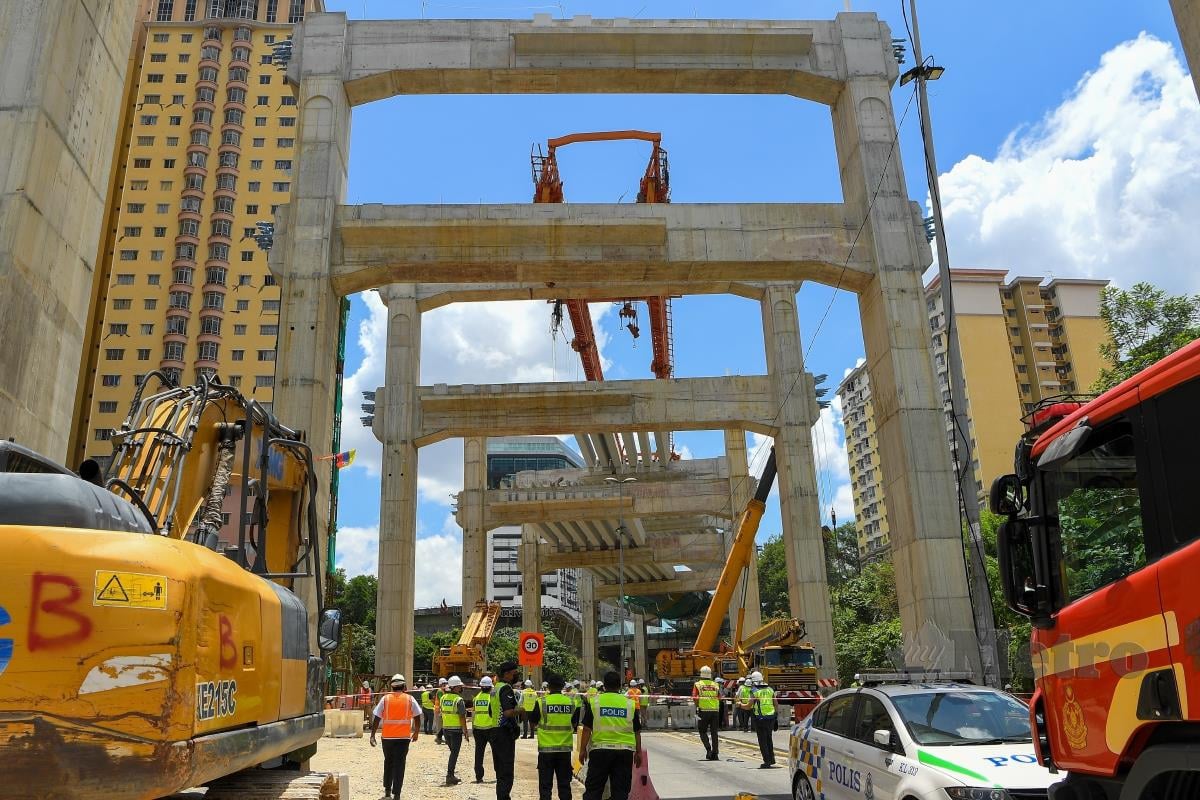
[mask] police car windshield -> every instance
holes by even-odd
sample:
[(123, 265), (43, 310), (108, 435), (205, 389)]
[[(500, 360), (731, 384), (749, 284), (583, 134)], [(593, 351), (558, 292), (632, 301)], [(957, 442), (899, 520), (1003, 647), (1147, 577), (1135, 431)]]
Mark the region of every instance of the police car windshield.
[(1027, 707), (1008, 695), (987, 691), (952, 691), (919, 693), (896, 695), (890, 698), (916, 742), (925, 745), (976, 745), (1031, 741), (1030, 725)]

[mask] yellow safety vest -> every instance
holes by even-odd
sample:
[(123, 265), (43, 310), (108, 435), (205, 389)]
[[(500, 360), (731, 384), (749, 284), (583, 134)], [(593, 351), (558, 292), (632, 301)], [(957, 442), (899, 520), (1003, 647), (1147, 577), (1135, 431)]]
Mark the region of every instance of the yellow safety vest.
[(622, 695), (612, 692), (605, 692), (590, 702), (593, 716), (592, 725), (591, 749), (625, 750), (632, 751), (636, 749), (636, 738), (634, 728), (634, 717), (636, 710), (634, 702)]
[(737, 689), (737, 699), (742, 702), (748, 702), (752, 700), (754, 692), (753, 688), (745, 683)]
[(461, 718), (458, 712), (458, 703), (462, 699), (458, 694), (451, 692), (445, 692), (440, 699), (440, 708), (441, 712), (443, 729), (456, 729), (461, 727)]
[(496, 706), (496, 697), (494, 692), (481, 692), (474, 697), (472, 725), (475, 730), (482, 730), (494, 728), (499, 724), (498, 713)]
[(536, 691), (532, 688), (527, 688), (522, 693), (522, 703), (523, 709), (527, 712), (531, 711), (537, 706), (538, 698)]
[(539, 709), (540, 715), (536, 731), (539, 752), (571, 752), (573, 730), (571, 722), (575, 705), (569, 697), (560, 693), (550, 693), (539, 701)]
[(768, 686), (764, 686), (754, 691), (754, 708), (756, 716), (765, 717), (770, 717), (775, 715), (774, 697), (774, 691)]
[(590, 687), (586, 690), (585, 694), (588, 701), (589, 702), (597, 696), (598, 692), (595, 687)]
[(714, 681), (707, 679), (702, 679), (695, 682), (694, 686), (697, 692), (697, 705), (700, 711), (718, 711), (720, 706), (719, 694), (720, 692), (719, 686)]
[(430, 690), (423, 690), (421, 697), (421, 705), (424, 710), (433, 710), (434, 706), (434, 703), (430, 695)]

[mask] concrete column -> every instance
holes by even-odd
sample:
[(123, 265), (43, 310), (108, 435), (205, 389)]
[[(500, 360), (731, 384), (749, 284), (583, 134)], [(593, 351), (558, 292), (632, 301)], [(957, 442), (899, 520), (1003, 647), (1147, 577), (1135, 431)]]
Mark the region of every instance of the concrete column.
[[(867, 248), (876, 265), (876, 276), (858, 297), (871, 387), (902, 626), (910, 659), (928, 667), (971, 669), (980, 674), (980, 664), (969, 599), (951, 463), (944, 428), (944, 415), (932, 368), (922, 274), (932, 257), (916, 224), (919, 213), (907, 199), (906, 185), (898, 152), (893, 152), (896, 135), (895, 120), (884, 62), (891, 54), (880, 52), (878, 65), (857, 64), (831, 111), (845, 203), (867, 219), (858, 247)], [(838, 15), (843, 41), (860, 37), (854, 15)]]
[[(113, 0), (54, 0), (36, 3), (0, 2), (0, 205), (0, 406), (0, 435), (77, 468), (74, 452), (67, 454), (78, 383), (80, 425), (87, 416), (95, 374), (81, 373), (81, 362), (95, 364), (95, 357), (80, 359), (91, 335), (93, 352), (101, 347), (97, 323), (109, 292), (108, 276), (96, 279), (97, 268), (109, 262), (103, 224), (122, 112), (133, 103), (122, 98), (138, 4)], [(76, 430), (76, 442), (90, 442), (92, 430)], [(134, 387), (122, 387), (120, 397), (129, 398)], [(89, 303), (95, 308), (89, 328)]]
[(811, 375), (805, 374), (795, 299), (796, 286), (791, 284), (769, 284), (761, 301), (768, 370), (779, 411), (777, 417), (778, 434), (775, 438), (777, 476), (789, 588), (790, 612), (794, 617), (804, 620), (811, 640), (823, 658), (822, 677), (836, 677), (836, 662), (833, 631), (820, 523), (820, 510), (811, 440), (811, 429), (818, 412)]
[[(522, 574), (522, 630), (528, 632), (542, 632), (541, 615), (541, 572), (539, 564), (537, 546), (539, 539), (535, 525), (522, 525), (520, 556), (520, 566)], [(538, 688), (542, 680), (542, 668), (536, 667), (529, 670), (531, 679)]]
[[(380, 296), (388, 306), (388, 326), (383, 407), (380, 411), (383, 451), (381, 491), (376, 671), (383, 675), (390, 670), (410, 674), (412, 670), (418, 451), (415, 441), (416, 420), (415, 396), (420, 374), (421, 323), (414, 284), (397, 284), (380, 289)], [(464, 597), (464, 611), (474, 601)]]
[(464, 442), (464, 488), (459, 500), (463, 525), (462, 586), (462, 618), (465, 623), (476, 602), (487, 599), (487, 532), (485, 526), (485, 503), (487, 484), (486, 455), (487, 441), (485, 437), (469, 437)]
[[(334, 212), (346, 195), (350, 122), (350, 107), (343, 88), (346, 26), (344, 15), (318, 15), (308, 21), (305, 33), (320, 37), (322, 47), (311, 47), (303, 59), (298, 97), (299, 118), (292, 197), (276, 217), (276, 238), (268, 261), (281, 286), (281, 296), (273, 410), (283, 423), (302, 432), (315, 453), (330, 452), (335, 414), (334, 404), (338, 382), (338, 335), (341, 322), (341, 299), (331, 286), (329, 272)], [(315, 551), (325, 557), (331, 475), (325, 461), (326, 466), (318, 469), (318, 541)], [(310, 640), (315, 641), (316, 603), (311, 581), (297, 581), (297, 588), (310, 613)]]
[(578, 596), (582, 619), (582, 658), (581, 669), (584, 676), (589, 680), (596, 680), (598, 670), (598, 634), (597, 619), (598, 609), (595, 597), (594, 578), (588, 570), (581, 570), (579, 574), (578, 587)]
[[(725, 430), (725, 449), (729, 478), (732, 519), (731, 525), (736, 525), (739, 516), (752, 496), (753, 482), (749, 475), (745, 437), (745, 430)], [(755, 553), (745, 574), (740, 578), (734, 594), (734, 601), (730, 608), (729, 620), (731, 636), (735, 634), (738, 610), (744, 606), (743, 631), (748, 634), (761, 626), (761, 605), (757, 569), (757, 553)], [(726, 538), (727, 553), (735, 532), (731, 532)]]
[(631, 615), (633, 626), (633, 655), (631, 667), (635, 678), (646, 679), (649, 674), (647, 656), (647, 633), (645, 616), (639, 613)]

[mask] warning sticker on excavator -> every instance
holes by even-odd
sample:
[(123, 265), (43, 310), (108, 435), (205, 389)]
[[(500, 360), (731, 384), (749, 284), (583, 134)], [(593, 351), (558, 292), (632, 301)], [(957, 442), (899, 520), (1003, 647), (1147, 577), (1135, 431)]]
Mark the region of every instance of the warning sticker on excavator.
[(164, 610), (167, 604), (167, 583), (166, 576), (126, 572), (97, 570), (95, 574), (93, 606), (104, 606)]

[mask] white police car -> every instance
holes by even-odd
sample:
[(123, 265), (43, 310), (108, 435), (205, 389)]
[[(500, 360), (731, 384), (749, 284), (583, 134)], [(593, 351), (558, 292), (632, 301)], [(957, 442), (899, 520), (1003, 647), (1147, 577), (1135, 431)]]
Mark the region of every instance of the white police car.
[[(1050, 785), (1060, 779), (1036, 763), (1027, 706), (1007, 694), (984, 687), (947, 681), (882, 683), (834, 693), (792, 728), (789, 749), (789, 769), (794, 800), (1011, 800), (1043, 800)], [(887, 676), (904, 680), (910, 676)]]

